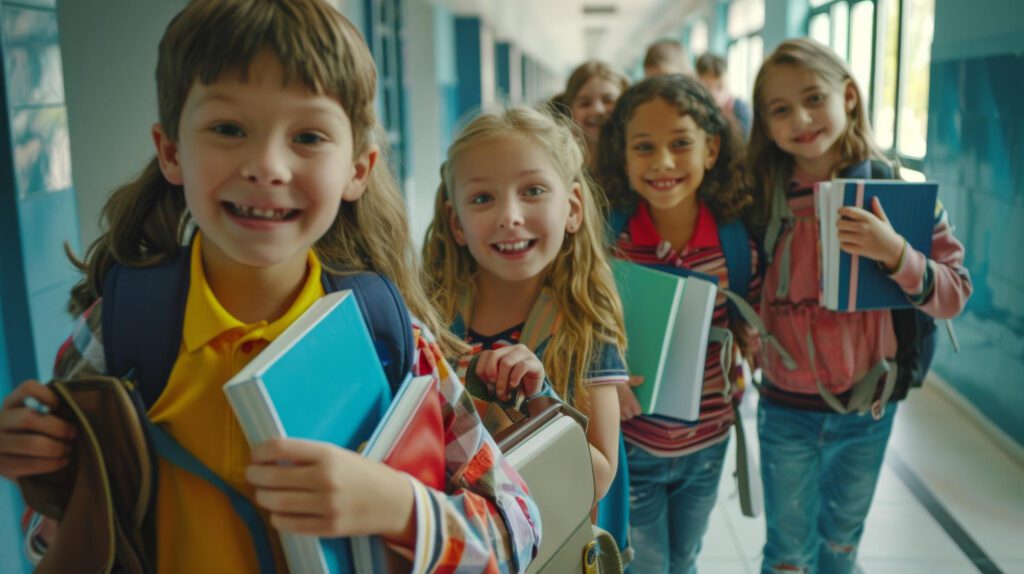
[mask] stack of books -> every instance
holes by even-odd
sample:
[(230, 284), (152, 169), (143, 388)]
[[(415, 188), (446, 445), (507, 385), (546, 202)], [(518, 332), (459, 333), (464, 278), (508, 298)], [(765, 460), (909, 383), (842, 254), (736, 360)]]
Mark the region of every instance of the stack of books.
[[(323, 441), (354, 451), (362, 450), (364, 456), (410, 473), (429, 486), (443, 490), (445, 485), (443, 426), (439, 393), (432, 377), (408, 378), (392, 399), (392, 392), (353, 292), (341, 291), (322, 297), (224, 386), (224, 391), (250, 446), (279, 436)], [(378, 538), (329, 539), (281, 532), (282, 546), (291, 572), (320, 573), (381, 572), (386, 552)]]
[(821, 247), (820, 253), (821, 305), (835, 311), (857, 311), (879, 309), (910, 308), (912, 304), (900, 287), (876, 261), (840, 250), (838, 235), (839, 207), (854, 206), (872, 212), (872, 198), (878, 197), (885, 213), (895, 231), (904, 237), (912, 248), (930, 257), (938, 184), (929, 182), (918, 183), (889, 180), (854, 180), (839, 179), (816, 184), (815, 207), (819, 223)]

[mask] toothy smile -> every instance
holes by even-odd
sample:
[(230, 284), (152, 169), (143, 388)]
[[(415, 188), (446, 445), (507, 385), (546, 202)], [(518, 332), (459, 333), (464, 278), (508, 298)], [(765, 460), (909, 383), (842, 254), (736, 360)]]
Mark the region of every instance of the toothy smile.
[(300, 210), (294, 209), (270, 208), (261, 208), (224, 201), (222, 204), (228, 212), (237, 217), (247, 219), (267, 221), (287, 221), (295, 218), (300, 212)]
[(660, 191), (665, 191), (671, 189), (683, 181), (683, 178), (673, 178), (669, 179), (650, 179), (646, 180), (648, 185), (655, 190)]
[(535, 240), (518, 240), (514, 241), (495, 243), (491, 245), (501, 253), (511, 254), (523, 252), (527, 250), (534, 245)]

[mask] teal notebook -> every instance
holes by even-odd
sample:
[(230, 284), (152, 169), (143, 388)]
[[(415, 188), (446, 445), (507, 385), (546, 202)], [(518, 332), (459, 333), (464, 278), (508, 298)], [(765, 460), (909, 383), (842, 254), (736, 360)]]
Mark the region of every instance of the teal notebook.
[(717, 284), (697, 276), (685, 276), (684, 271), (670, 273), (622, 260), (612, 260), (612, 268), (623, 307), (628, 343), (626, 360), (631, 374), (644, 376), (644, 383), (633, 389), (644, 414), (665, 416), (685, 421), (696, 421), (699, 416), (709, 332), (717, 293)]
[[(275, 437), (290, 437), (324, 441), (355, 451), (369, 439), (388, 408), (393, 395), (354, 295), (348, 290), (328, 294), (315, 303), (223, 387), (249, 444), (254, 445)], [(345, 538), (327, 539), (281, 532), (282, 544), (290, 572), (343, 573), (354, 572), (351, 542)]]

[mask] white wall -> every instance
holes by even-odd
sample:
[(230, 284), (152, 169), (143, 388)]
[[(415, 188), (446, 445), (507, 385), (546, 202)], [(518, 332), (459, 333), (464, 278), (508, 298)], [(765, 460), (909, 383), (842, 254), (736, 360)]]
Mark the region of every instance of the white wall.
[(61, 0), (58, 4), (58, 18), (71, 146), (73, 180), (76, 188), (82, 244), (84, 249), (98, 236), (99, 214), (109, 192), (132, 178), (154, 154), (149, 132), (150, 127), (157, 119), (155, 76), (158, 43), (168, 22), (186, 4), (185, 0)]

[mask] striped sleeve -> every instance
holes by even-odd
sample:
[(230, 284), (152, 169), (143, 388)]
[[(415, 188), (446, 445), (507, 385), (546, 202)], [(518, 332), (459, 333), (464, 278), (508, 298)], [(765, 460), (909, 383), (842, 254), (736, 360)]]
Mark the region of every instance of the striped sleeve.
[(484, 428), (471, 399), (453, 370), (443, 358), (432, 334), (416, 322), (417, 358), (414, 369), (418, 375), (431, 373), (438, 379), (443, 401), (442, 405), (446, 439), (446, 469), (449, 481), (447, 492), (438, 492), (414, 481), (417, 519), (417, 539), (413, 559), (413, 573), (466, 571), (499, 574), (525, 571), (539, 548), (541, 530), (539, 512), (522, 479), (504, 458), (490, 435)]

